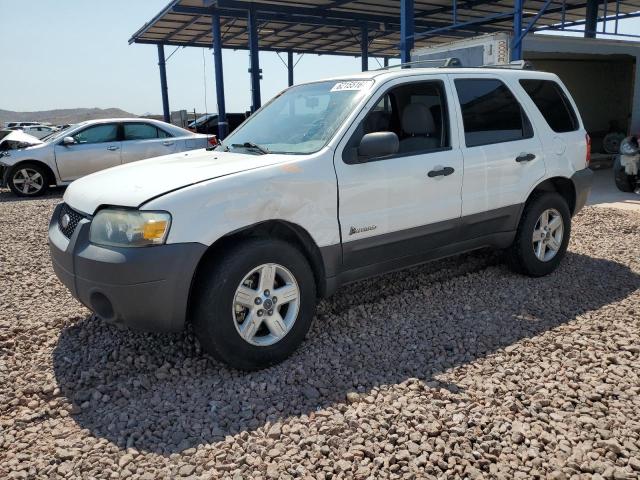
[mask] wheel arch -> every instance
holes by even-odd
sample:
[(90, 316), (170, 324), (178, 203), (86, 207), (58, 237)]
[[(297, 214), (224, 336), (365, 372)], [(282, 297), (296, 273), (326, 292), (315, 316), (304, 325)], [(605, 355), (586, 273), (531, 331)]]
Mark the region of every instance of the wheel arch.
[(3, 184), (9, 185), (8, 184), (9, 179), (13, 172), (19, 169), (23, 166), (28, 164), (35, 165), (42, 167), (45, 171), (47, 175), (48, 185), (57, 185), (57, 179), (55, 174), (51, 167), (46, 163), (40, 160), (32, 159), (26, 159), (22, 160), (15, 164), (6, 168)]
[(572, 216), (574, 215), (576, 206), (576, 189), (574, 183), (570, 178), (557, 176), (546, 179), (539, 183), (531, 192), (526, 200), (525, 205), (536, 195), (543, 192), (555, 192), (561, 195), (566, 201)]
[(228, 234), (218, 239), (207, 249), (197, 265), (192, 282), (189, 303), (190, 305), (192, 296), (198, 282), (199, 277), (215, 258), (229, 246), (248, 238), (270, 238), (282, 240), (293, 245), (303, 254), (309, 263), (316, 283), (316, 289), (318, 297), (324, 297), (327, 293), (327, 285), (325, 271), (325, 267), (320, 249), (307, 231), (299, 225), (283, 220), (268, 220), (243, 227)]

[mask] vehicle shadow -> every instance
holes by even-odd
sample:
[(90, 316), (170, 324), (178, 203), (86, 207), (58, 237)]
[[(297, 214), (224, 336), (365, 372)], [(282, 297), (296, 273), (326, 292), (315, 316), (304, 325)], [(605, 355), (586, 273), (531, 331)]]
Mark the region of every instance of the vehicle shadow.
[[(612, 261), (569, 252), (560, 268), (551, 276), (535, 279), (510, 273), (493, 254), (481, 253), (419, 267), (352, 285), (319, 305), (317, 318), (305, 343), (288, 361), (263, 371), (248, 373), (234, 371), (200, 355), (191, 334), (159, 335), (137, 333), (112, 327), (89, 317), (63, 330), (53, 354), (55, 375), (61, 392), (83, 408), (73, 417), (79, 426), (120, 446), (167, 455), (199, 445), (223, 440), (224, 436), (257, 429), (275, 421), (306, 414), (343, 402), (348, 391), (366, 392), (377, 386), (397, 384), (411, 378), (437, 383), (437, 375), (453, 367), (466, 364), (528, 337), (536, 336), (609, 303), (621, 300), (640, 288), (640, 277), (626, 266)], [(439, 385), (456, 393), (457, 385)]]
[(55, 198), (62, 198), (67, 187), (51, 187), (44, 195), (36, 197), (20, 197), (14, 194), (10, 189), (6, 188), (0, 188), (0, 203), (31, 201), (44, 200)]

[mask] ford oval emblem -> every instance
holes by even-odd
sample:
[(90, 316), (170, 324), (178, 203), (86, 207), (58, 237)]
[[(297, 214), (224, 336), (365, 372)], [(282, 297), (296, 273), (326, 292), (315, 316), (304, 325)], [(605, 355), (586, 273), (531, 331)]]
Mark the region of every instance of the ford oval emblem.
[(64, 214), (61, 219), (61, 225), (63, 229), (66, 229), (69, 225), (71, 221), (69, 214)]

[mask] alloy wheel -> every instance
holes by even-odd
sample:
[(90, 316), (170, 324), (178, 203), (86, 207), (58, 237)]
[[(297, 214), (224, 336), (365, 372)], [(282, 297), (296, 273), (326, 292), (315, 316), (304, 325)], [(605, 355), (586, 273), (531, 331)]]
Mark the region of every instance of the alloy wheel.
[(236, 290), (233, 305), (233, 317), (235, 326), (240, 336), (248, 343), (259, 346), (268, 346), (277, 343), (291, 330), (297, 318), (300, 304), (300, 291), (297, 281), (291, 272), (283, 266), (273, 263), (269, 263), (258, 266), (246, 275)]
[(44, 178), (40, 172), (32, 168), (27, 167), (19, 170), (15, 173), (12, 180), (15, 187), (26, 195), (32, 195), (36, 194), (42, 190), (44, 186)]
[(561, 214), (555, 209), (551, 208), (542, 212), (535, 225), (532, 238), (532, 244), (534, 253), (538, 260), (545, 262), (549, 261), (555, 257), (561, 247), (564, 234), (564, 223)]

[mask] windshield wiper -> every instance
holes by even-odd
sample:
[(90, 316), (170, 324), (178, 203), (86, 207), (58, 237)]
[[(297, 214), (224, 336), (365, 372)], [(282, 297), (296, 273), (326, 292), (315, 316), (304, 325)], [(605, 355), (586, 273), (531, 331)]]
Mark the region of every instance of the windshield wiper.
[(261, 152), (263, 154), (267, 154), (271, 153), (267, 148), (258, 144), (251, 142), (245, 142), (241, 144), (231, 144), (231, 147), (240, 147), (257, 150)]

